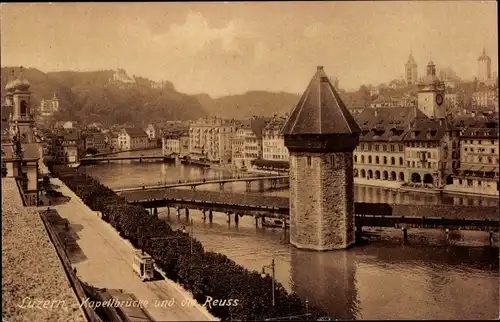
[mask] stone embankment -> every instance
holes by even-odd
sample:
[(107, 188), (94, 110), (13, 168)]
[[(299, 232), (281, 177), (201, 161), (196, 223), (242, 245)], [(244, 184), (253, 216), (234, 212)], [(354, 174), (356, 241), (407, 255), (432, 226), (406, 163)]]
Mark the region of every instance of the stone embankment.
[(86, 321), (54, 247), (50, 240), (43, 223), (36, 209), (23, 207), (22, 202), (15, 180), (11, 178), (2, 178), (2, 185), (2, 281), (2, 321), (52, 321)]

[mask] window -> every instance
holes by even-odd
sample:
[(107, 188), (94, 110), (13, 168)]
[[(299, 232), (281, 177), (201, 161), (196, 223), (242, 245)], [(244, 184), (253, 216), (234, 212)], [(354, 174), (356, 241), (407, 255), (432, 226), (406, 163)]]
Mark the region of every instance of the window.
[(312, 163), (311, 156), (307, 156), (307, 166), (311, 167), (312, 165)]
[(490, 157), (488, 157), (488, 163), (492, 163), (492, 158)]
[(462, 179), (459, 179), (459, 184), (462, 185), (463, 184)]
[(379, 158), (377, 155), (375, 160), (376, 164), (379, 164)]
[(478, 144), (481, 144), (481, 140), (478, 140)]
[(467, 151), (469, 149), (466, 147), (465, 146), (464, 151)]
[(395, 147), (396, 146), (392, 145), (389, 147), (391, 148), (391, 152), (395, 152)]
[(379, 151), (379, 145), (377, 144), (375, 144), (375, 151)]
[(384, 143), (384, 145), (382, 145), (382, 149), (385, 153), (387, 151), (387, 147)]
[(473, 186), (473, 181), (469, 179), (467, 181), (467, 185), (469, 186)]
[(415, 161), (412, 161), (412, 167), (415, 167)]
[(495, 149), (491, 149), (491, 153), (494, 154), (495, 154)]
[(491, 140), (491, 145), (494, 145), (494, 140)]
[(480, 162), (482, 162), (482, 158), (480, 155), (478, 158), (478, 162), (482, 163)]
[(474, 149), (472, 148), (470, 148), (470, 152), (474, 152)]
[[(400, 165), (403, 165), (403, 158), (401, 157), (400, 156), (399, 161)], [(409, 161), (408, 164), (409, 166)]]
[(370, 156), (368, 156), (368, 163), (370, 163), (371, 165), (372, 161), (372, 157)]
[(355, 154), (354, 158), (354, 162), (357, 163), (357, 156)]
[(362, 155), (361, 158), (361, 163), (364, 163), (365, 161), (364, 155)]
[(383, 163), (386, 164), (387, 164), (387, 158), (385, 155), (383, 158)]

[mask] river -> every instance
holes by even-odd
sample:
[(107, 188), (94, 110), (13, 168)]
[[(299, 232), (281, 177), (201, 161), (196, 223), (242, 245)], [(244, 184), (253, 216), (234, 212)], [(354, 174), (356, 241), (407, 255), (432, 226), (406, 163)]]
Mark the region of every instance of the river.
[[(246, 268), (259, 271), (274, 258), (276, 262), (276, 278), (289, 291), (294, 291), (303, 299), (323, 308), (334, 316), (345, 319), (493, 319), (498, 317), (499, 307), (498, 271), (499, 267), (498, 248), (449, 245), (406, 245), (380, 240), (350, 250), (320, 253), (297, 250), (286, 242), (288, 237), (281, 230), (255, 227), (252, 217), (242, 217), (237, 227), (233, 221), (228, 224), (226, 216), (214, 214), (213, 223), (204, 222), (198, 211), (190, 211), (193, 222), (193, 235), (203, 243), (205, 249), (222, 253)], [(85, 171), (111, 188), (117, 188), (168, 181), (220, 176), (229, 170), (200, 168), (191, 166), (155, 163), (135, 163), (124, 161), (119, 163), (103, 164), (82, 167), (80, 171)], [(454, 197), (441, 197), (434, 195), (419, 196), (408, 192), (400, 196), (392, 191), (369, 187), (356, 187), (356, 201), (388, 200), (390, 194), (392, 201), (407, 203), (455, 203)], [(165, 209), (160, 209), (159, 215), (176, 228), (186, 225), (184, 216), (167, 215)], [(245, 182), (227, 185), (224, 191), (245, 192)], [(287, 196), (288, 191), (284, 189), (263, 194)], [(498, 200), (475, 198), (465, 200), (477, 200), (484, 205)], [(208, 185), (198, 189), (219, 189)]]

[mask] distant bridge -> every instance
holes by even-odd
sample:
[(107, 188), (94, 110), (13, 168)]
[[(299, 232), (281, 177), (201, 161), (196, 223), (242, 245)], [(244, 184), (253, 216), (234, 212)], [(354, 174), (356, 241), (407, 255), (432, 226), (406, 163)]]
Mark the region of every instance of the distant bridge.
[(161, 189), (170, 188), (187, 187), (188, 186), (195, 190), (197, 186), (211, 184), (219, 184), (220, 190), (224, 190), (224, 184), (228, 183), (237, 182), (246, 182), (246, 187), (247, 193), (251, 188), (251, 183), (255, 181), (269, 181), (272, 187), (276, 188), (278, 184), (282, 183), (284, 184), (288, 183), (288, 175), (275, 175), (271, 176), (267, 175), (261, 175), (263, 176), (240, 177), (220, 178), (202, 179), (204, 180), (197, 179), (190, 181), (182, 181), (180, 180), (177, 182), (174, 181), (158, 185), (140, 186), (125, 188), (114, 189), (115, 192), (125, 192), (147, 190)]
[[(499, 220), (496, 207), (487, 207), (436, 205), (417, 205), (366, 203), (355, 203), (356, 223), (358, 227), (368, 226), (383, 227), (399, 227), (442, 228), (446, 227), (476, 230), (498, 231)], [(190, 209), (196, 209), (204, 211), (226, 213), (229, 219), (231, 214), (235, 214), (235, 222), (239, 216), (248, 215), (256, 218), (277, 218), (287, 220), (289, 216), (289, 198), (255, 195), (229, 193), (223, 192), (169, 189), (162, 190), (126, 191), (118, 193), (132, 204), (141, 205), (153, 212), (162, 207), (185, 209), (187, 217)]]

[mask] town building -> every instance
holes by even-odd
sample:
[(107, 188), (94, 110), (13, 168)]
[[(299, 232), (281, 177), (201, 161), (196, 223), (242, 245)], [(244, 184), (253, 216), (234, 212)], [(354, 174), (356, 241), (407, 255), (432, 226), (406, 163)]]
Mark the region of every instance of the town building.
[(90, 132), (85, 135), (84, 142), (84, 149), (87, 154), (89, 150), (90, 151), (93, 151), (100, 154), (105, 153), (107, 153), (111, 152), (111, 148), (110, 144), (107, 143), (106, 136), (104, 133), (98, 132)]
[(498, 108), (498, 89), (488, 87), (484, 86), (479, 86), (478, 90), (474, 92), (472, 97), (473, 101), (473, 106), (476, 107), (483, 107)]
[(478, 78), (477, 76), (478, 81), (482, 82), (486, 82), (490, 80), (491, 80), (491, 59), (486, 53), (486, 51), (484, 47), (481, 55), (478, 59)]
[(212, 162), (227, 163), (231, 163), (232, 151), (232, 142), (235, 131), (234, 123), (228, 120), (217, 118), (208, 118), (206, 119), (201, 119), (191, 124), (189, 129), (190, 151), (191, 158), (200, 159), (206, 159)]
[(263, 159), (273, 161), (289, 161), (289, 152), (284, 143), (284, 137), (281, 131), (286, 121), (287, 117), (279, 116), (275, 115), (267, 124), (263, 130), (262, 138), (263, 140), (262, 144), (263, 148)]
[(419, 109), (408, 107), (397, 107), (395, 108), (386, 108), (366, 109), (356, 117), (357, 123), (361, 129), (361, 133), (359, 139), (359, 144), (354, 151), (354, 172), (355, 182), (362, 184), (369, 185), (393, 187), (398, 187), (403, 183), (407, 182), (408, 178), (408, 171), (405, 161), (405, 154), (404, 137), (410, 129), (411, 121), (416, 117), (426, 117)]
[(464, 193), (476, 194), (498, 195), (499, 169), (499, 137), (498, 122), (490, 122), (484, 123), (484, 126), (467, 128), (462, 134), (460, 138), (460, 166), (453, 176), (453, 185), (448, 189)]
[(50, 116), (54, 113), (58, 111), (59, 111), (59, 100), (54, 92), (52, 99), (46, 99), (48, 100), (43, 99), (40, 104), (40, 114), (43, 116)]
[(150, 140), (154, 140), (158, 138), (159, 134), (159, 130), (157, 128), (154, 124), (149, 124), (145, 130)]
[(150, 141), (147, 133), (143, 130), (139, 128), (125, 128), (120, 130), (118, 134), (118, 150), (126, 151), (140, 149), (148, 148), (150, 146), (149, 141)]
[(405, 65), (405, 73), (406, 83), (409, 84), (416, 84), (418, 80), (418, 75), (417, 73), (418, 67), (416, 63), (412, 54), (411, 52), (410, 54), (407, 62)]
[(232, 144), (232, 165), (238, 168), (250, 168), (252, 165), (252, 161), (258, 159), (262, 159), (262, 151), (263, 131), (267, 123), (268, 119), (255, 117), (244, 122), (236, 129)]
[(110, 81), (110, 83), (121, 84), (135, 84), (136, 82), (134, 78), (129, 76), (125, 70), (123, 69), (117, 69), (114, 73)]
[(418, 93), (418, 107), (424, 114), (430, 118), (445, 118), (444, 98), (445, 92), (444, 82), (443, 84), (436, 75), (436, 68), (434, 63), (430, 61), (427, 66), (427, 74), (418, 85), (419, 88)]
[(355, 243), (354, 212), (353, 151), (357, 145), (360, 129), (342, 101), (323, 70), (323, 66), (318, 66), (317, 71), (296, 107), (286, 122), (282, 131), (286, 146), (290, 152), (290, 243), (296, 247), (320, 251), (347, 248)]
[(439, 119), (418, 116), (413, 118), (408, 131), (403, 140), (405, 147), (405, 158), (408, 176), (408, 183), (415, 184), (431, 188), (442, 188), (444, 185), (452, 183), (452, 175), (454, 171), (459, 165), (459, 141), (460, 129), (452, 125), (443, 118)]
[(162, 138), (162, 149), (163, 155), (168, 156), (172, 154), (175, 154), (184, 156), (189, 154), (189, 133), (190, 132), (186, 131), (182, 133), (172, 134), (164, 134)]

